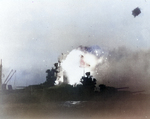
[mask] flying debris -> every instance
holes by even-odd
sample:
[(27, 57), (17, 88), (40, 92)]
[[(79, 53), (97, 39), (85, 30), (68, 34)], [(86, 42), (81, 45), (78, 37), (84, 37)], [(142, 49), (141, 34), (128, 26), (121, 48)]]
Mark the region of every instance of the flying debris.
[(138, 7), (136, 8), (132, 11), (132, 15), (135, 17), (139, 15), (141, 12), (140, 8)]
[[(78, 49), (86, 53), (89, 53), (94, 55), (98, 58), (99, 58), (104, 55), (104, 51), (105, 50), (96, 45), (94, 45), (89, 47), (87, 46), (79, 46)], [(108, 54), (106, 53), (105, 53), (106, 56)]]

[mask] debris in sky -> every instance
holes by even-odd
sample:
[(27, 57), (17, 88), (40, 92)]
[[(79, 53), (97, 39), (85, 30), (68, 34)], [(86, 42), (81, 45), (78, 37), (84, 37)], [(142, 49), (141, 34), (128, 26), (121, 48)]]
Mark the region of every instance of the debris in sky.
[(136, 7), (138, 8), (136, 8), (132, 11), (132, 15), (135, 17), (139, 15), (141, 12), (140, 8)]

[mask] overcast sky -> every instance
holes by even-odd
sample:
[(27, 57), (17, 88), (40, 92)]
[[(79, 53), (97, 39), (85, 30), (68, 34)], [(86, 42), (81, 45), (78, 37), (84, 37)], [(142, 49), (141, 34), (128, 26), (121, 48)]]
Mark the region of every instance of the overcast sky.
[[(40, 83), (45, 80), (46, 72), (45, 74), (46, 69), (51, 68), (55, 62), (57, 62), (58, 57), (61, 53), (65, 53), (81, 45), (85, 46), (98, 45), (101, 47), (106, 47), (109, 49), (116, 48), (122, 46), (135, 50), (144, 49), (150, 49), (150, 33), (149, 35), (150, 27), (150, 21), (149, 23), (150, 15), (150, 1), (146, 0), (54, 0), (0, 0), (0, 57), (3, 61), (3, 81), (6, 77), (12, 68), (17, 71), (10, 84), (21, 85), (26, 85)], [(138, 6), (141, 10), (141, 14), (135, 18), (132, 14), (132, 10), (136, 8)]]

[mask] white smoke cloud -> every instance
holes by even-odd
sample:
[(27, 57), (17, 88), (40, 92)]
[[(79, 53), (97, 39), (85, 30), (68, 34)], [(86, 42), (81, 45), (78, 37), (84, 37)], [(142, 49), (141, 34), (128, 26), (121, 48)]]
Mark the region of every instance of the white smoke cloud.
[(103, 63), (104, 61), (104, 55), (102, 55), (101, 51), (100, 53), (101, 49), (98, 47), (94, 47), (96, 48), (90, 47), (81, 47), (83, 46), (77, 47), (79, 48), (73, 50), (67, 55), (66, 59), (64, 59), (62, 63), (62, 67), (64, 71), (65, 73), (66, 71), (67, 80), (68, 78), (68, 83), (72, 85), (79, 84), (80, 84), (80, 80), (82, 76), (84, 76), (86, 72), (90, 72), (92, 76), (96, 75), (97, 69), (97, 67), (98, 65)]

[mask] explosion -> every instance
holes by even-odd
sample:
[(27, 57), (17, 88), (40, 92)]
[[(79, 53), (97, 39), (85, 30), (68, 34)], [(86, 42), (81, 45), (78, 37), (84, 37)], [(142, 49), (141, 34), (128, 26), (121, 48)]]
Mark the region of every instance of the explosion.
[(98, 46), (94, 46), (88, 47), (80, 46), (77, 48), (72, 50), (72, 51), (65, 55), (63, 54), (61, 59), (59, 62), (59, 72), (57, 76), (57, 81), (56, 83), (58, 84), (65, 81), (67, 83), (72, 85), (81, 84), (80, 80), (81, 80), (82, 76), (85, 76), (85, 73), (88, 72), (97, 80), (97, 86), (100, 84), (104, 84), (109, 86), (118, 87), (129, 87), (131, 91), (145, 90), (150, 91), (149, 87), (150, 87), (149, 83), (150, 81), (149, 79), (150, 75), (150, 50), (146, 51), (133, 51), (125, 47), (121, 47), (109, 51), (109, 56), (107, 50), (102, 49)]
[(79, 46), (78, 48), (74, 49), (67, 55), (65, 59), (62, 60), (62, 64), (61, 64), (63, 72), (64, 72), (63, 75), (65, 75), (67, 78), (67, 83), (73, 85), (80, 84), (80, 80), (82, 76), (84, 76), (86, 72), (90, 72), (92, 76), (96, 76), (94, 75), (96, 74), (98, 65), (103, 64), (105, 62), (106, 58), (105, 58), (107, 53), (102, 49), (98, 46), (93, 46), (89, 47)]

